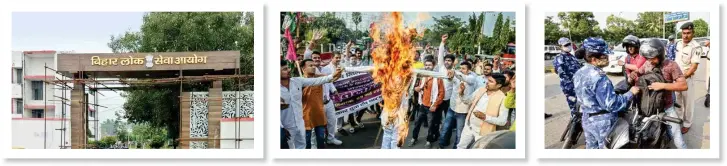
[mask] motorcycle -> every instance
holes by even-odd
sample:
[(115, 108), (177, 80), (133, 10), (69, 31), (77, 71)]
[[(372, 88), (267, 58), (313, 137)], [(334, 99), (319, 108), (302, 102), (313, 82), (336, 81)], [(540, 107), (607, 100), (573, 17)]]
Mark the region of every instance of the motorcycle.
[[(671, 138), (668, 132), (669, 127), (667, 122), (671, 122), (681, 124), (681, 119), (670, 117), (662, 110), (653, 115), (644, 115), (639, 111), (640, 107), (639, 102), (632, 102), (640, 100), (632, 99), (634, 100), (628, 103), (627, 111), (621, 111), (612, 131), (607, 139), (607, 148), (612, 149), (626, 148), (645, 149), (665, 149), (670, 147)], [(580, 102), (576, 106), (577, 113), (571, 117), (571, 119), (560, 138), (563, 143), (561, 149), (571, 149), (578, 141), (583, 134), (582, 121), (582, 114), (580, 111)], [(629, 91), (631, 86), (627, 84), (628, 78), (624, 67), (623, 74), (626, 78), (617, 84), (615, 88), (616, 94), (623, 94)], [(642, 89), (642, 92), (648, 93), (648, 89)]]
[(578, 102), (576, 105), (577, 114), (571, 116), (571, 119), (562, 135), (561, 136), (560, 141), (563, 142), (562, 149), (570, 149), (575, 145), (576, 145), (578, 141), (583, 134), (583, 129), (581, 123), (582, 114), (580, 111), (580, 105)]
[[(651, 115), (645, 115), (640, 109), (640, 100), (635, 97), (629, 104), (627, 111), (620, 114), (613, 129), (606, 140), (607, 148), (612, 149), (668, 149), (672, 138), (668, 133), (669, 128), (668, 121), (679, 124), (683, 123), (681, 119), (667, 116), (663, 109), (656, 112)], [(626, 83), (627, 79), (617, 84), (616, 91), (617, 94), (622, 94), (628, 92), (631, 86)], [(642, 93), (648, 93), (653, 92), (644, 86), (640, 89)], [(676, 107), (681, 107), (677, 105)]]

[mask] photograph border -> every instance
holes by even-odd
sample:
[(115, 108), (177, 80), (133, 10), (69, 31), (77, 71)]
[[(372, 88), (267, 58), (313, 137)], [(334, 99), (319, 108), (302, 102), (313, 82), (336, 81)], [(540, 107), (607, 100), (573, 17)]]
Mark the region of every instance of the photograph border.
[[(720, 104), (715, 104), (710, 107), (710, 149), (671, 149), (667, 150), (651, 149), (642, 149), (638, 150), (630, 149), (595, 150), (575, 149), (545, 149), (544, 142), (544, 125), (545, 121), (541, 114), (544, 110), (544, 91), (542, 83), (544, 79), (543, 69), (544, 65), (543, 60), (538, 58), (543, 54), (539, 49), (544, 47), (544, 21), (546, 12), (588, 11), (593, 12), (622, 12), (667, 11), (709, 12), (710, 38), (710, 42), (718, 47), (710, 47), (710, 54), (717, 55), (709, 57), (716, 60), (710, 60), (710, 77), (715, 77), (716, 85), (720, 85), (720, 39), (720, 15), (718, 3), (691, 2), (687, 3), (667, 2), (659, 2), (655, 4), (651, 2), (633, 1), (626, 5), (619, 5), (622, 3), (604, 3), (570, 4), (574, 6), (563, 6), (534, 1), (530, 6), (529, 14), (531, 31), (538, 35), (531, 35), (529, 43), (534, 52), (530, 52), (533, 58), (528, 62), (533, 65), (528, 69), (534, 82), (529, 84), (528, 100), (535, 105), (530, 110), (533, 122), (531, 135), (534, 142), (531, 149), (541, 159), (563, 159), (586, 158), (632, 158), (637, 159), (660, 158), (688, 158), (692, 159), (709, 158), (719, 158), (720, 142)], [(720, 101), (720, 86), (709, 89), (711, 101)]]
[[(67, 1), (53, 1), (41, 3), (33, 1), (13, 1), (7, 3), (10, 10), (3, 10), (3, 14), (9, 16), (8, 24), (12, 18), (12, 12), (139, 12), (162, 11), (176, 11), (180, 12), (191, 11), (204, 11), (227, 12), (237, 11), (242, 12), (249, 11), (254, 12), (255, 23), (254, 28), (254, 75), (259, 77), (254, 82), (254, 113), (255, 117), (254, 126), (254, 149), (123, 149), (111, 150), (89, 149), (11, 149), (11, 134), (5, 135), (0, 142), (3, 146), (3, 157), (10, 159), (141, 159), (262, 159), (264, 155), (264, 145), (265, 139), (263, 127), (264, 115), (264, 99), (263, 68), (264, 62), (263, 35), (264, 15), (262, 3), (237, 0), (207, 0), (203, 3), (185, 0), (172, 3), (165, 1), (131, 0), (117, 1), (69, 0)], [(0, 114), (3, 130), (11, 133), (11, 115), (7, 114)], [(10, 26), (3, 26), (3, 33), (7, 33), (8, 38), (12, 33)], [(1, 86), (1, 91), (10, 92), (11, 86)], [(8, 54), (12, 49), (8, 42), (7, 49), (3, 46), (3, 50), (8, 50)], [(3, 103), (3, 108), (10, 108), (10, 103)], [(3, 62), (5, 66), (11, 66), (10, 60)], [(7, 98), (11, 98), (11, 93), (6, 93)]]
[[(376, 1), (367, 3), (344, 1), (326, 2), (316, 1), (294, 2), (268, 2), (272, 9), (266, 10), (269, 20), (266, 24), (268, 28), (277, 29), (281, 27), (279, 18), (280, 12), (290, 11), (317, 12), (323, 11), (346, 12), (374, 12), (391, 11), (414, 12), (461, 12), (488, 11), (515, 12), (516, 28), (516, 52), (523, 54), (516, 57), (516, 64), (519, 70), (516, 70), (516, 75), (525, 76), (526, 65), (525, 58), (525, 21), (525, 8), (524, 3), (510, 2), (473, 1), (451, 0), (451, 3), (437, 3), (423, 2), (419, 4), (412, 4), (411, 2), (387, 1), (385, 5), (377, 5)], [(519, 88), (515, 95), (520, 96), (516, 100), (517, 107), (520, 112), (516, 118), (519, 128), (516, 132), (516, 149), (486, 149), (468, 150), (446, 149), (391, 149), (387, 150), (377, 149), (327, 149), (323, 150), (305, 149), (280, 149), (277, 141), (268, 141), (269, 150), (275, 159), (389, 159), (456, 159), (460, 158), (483, 159), (525, 159), (527, 122), (525, 117), (527, 108), (524, 97), (527, 88)], [(267, 123), (270, 138), (279, 138), (281, 133), (271, 130), (273, 126), (280, 126), (279, 99), (280, 86), (269, 86), (268, 104), (271, 115)], [(268, 40), (266, 45), (271, 47), (267, 57), (267, 64), (278, 64), (280, 51), (280, 40)], [(278, 65), (268, 65), (266, 69), (270, 72), (267, 78), (268, 83), (278, 83), (280, 74)], [(267, 31), (267, 37), (274, 39), (279, 39), (279, 31)], [(522, 81), (517, 82), (517, 87), (524, 87), (528, 77), (519, 77)]]

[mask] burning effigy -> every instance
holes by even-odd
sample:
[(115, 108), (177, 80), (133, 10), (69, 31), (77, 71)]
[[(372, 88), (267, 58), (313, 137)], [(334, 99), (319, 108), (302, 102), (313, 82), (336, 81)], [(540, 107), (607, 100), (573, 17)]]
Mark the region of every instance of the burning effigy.
[(352, 67), (346, 68), (346, 71), (370, 71), (375, 82), (380, 84), (383, 101), (382, 126), (393, 126), (396, 134), (395, 142), (397, 147), (401, 147), (408, 134), (408, 119), (407, 115), (408, 105), (408, 100), (411, 96), (414, 83), (416, 81), (417, 75), (441, 78), (447, 77), (447, 72), (437, 72), (413, 69), (411, 65), (415, 62), (416, 50), (414, 40), (420, 34), (415, 27), (404, 27), (401, 12), (393, 12), (385, 15), (382, 20), (371, 26), (371, 31), (370, 36), (373, 41), (373, 46), (371, 54), (374, 66)]

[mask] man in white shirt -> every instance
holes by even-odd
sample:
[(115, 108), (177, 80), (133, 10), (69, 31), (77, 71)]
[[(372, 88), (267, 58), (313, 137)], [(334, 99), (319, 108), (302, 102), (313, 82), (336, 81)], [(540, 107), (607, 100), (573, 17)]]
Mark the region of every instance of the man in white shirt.
[[(355, 54), (357, 55), (352, 55), (353, 50), (352, 52), (351, 47), (355, 44), (351, 41), (349, 41), (346, 46), (342, 55), (343, 63), (345, 67), (357, 67), (362, 66), (362, 62), (361, 55)], [(355, 132), (354, 128), (360, 128), (358, 129), (364, 128), (364, 127), (363, 123), (360, 123), (362, 117), (365, 112), (366, 111), (362, 109), (362, 110), (348, 114), (347, 119), (348, 123), (350, 123), (352, 128), (348, 131), (352, 133)]]
[[(435, 67), (435, 71), (443, 72), (447, 72), (453, 69), (455, 61), (455, 56), (450, 54), (449, 56), (445, 50), (445, 45), (448, 35), (444, 34), (441, 38), (441, 42), (439, 47), (439, 51), (437, 55), (437, 64)], [(450, 78), (448, 79), (443, 79), (445, 90), (445, 95), (442, 104), (438, 106), (437, 110), (442, 113), (442, 117), (445, 117), (447, 112), (450, 107), (450, 100), (453, 88), (452, 79)], [(437, 133), (437, 137), (442, 133)]]
[[(327, 140), (326, 140), (328, 144), (341, 145), (342, 141), (339, 140), (335, 137), (336, 129), (340, 123), (336, 117), (335, 112), (336, 112), (334, 103), (330, 95), (337, 92), (337, 91), (333, 83), (326, 83), (323, 88), (324, 90), (324, 94), (323, 98), (325, 109), (327, 121), (328, 122), (327, 127)], [(340, 67), (339, 65), (341, 58), (341, 53), (335, 53), (330, 62), (327, 66), (321, 68), (321, 74), (328, 75), (332, 74), (336, 69)]]
[(695, 86), (693, 76), (698, 68), (698, 67), (702, 53), (702, 48), (700, 44), (692, 40), (694, 36), (694, 25), (690, 21), (681, 26), (682, 38), (682, 42), (677, 43), (677, 48), (676, 62), (684, 74), (684, 76), (687, 80), (688, 91), (684, 91), (676, 92), (677, 101), (681, 104), (681, 108), (677, 110), (679, 117), (683, 120), (681, 132), (684, 133), (688, 132), (692, 122), (694, 95)]
[(505, 76), (497, 73), (491, 75), (488, 79), (487, 86), (479, 88), (471, 97), (464, 96), (464, 89), (460, 90), (459, 94), (465, 104), (470, 104), (467, 116), (465, 120), (465, 125), (461, 137), (457, 146), (458, 149), (467, 149), (470, 145), (483, 136), (496, 130), (497, 126), (502, 126), (506, 125), (508, 110), (503, 103), (505, 96), (500, 89), (505, 83)]
[[(290, 70), (287, 61), (281, 59), (281, 98), (283, 103), (281, 103), (281, 127), (285, 129), (289, 134), (292, 141), (295, 149), (305, 149), (306, 144), (305, 135), (305, 126), (303, 118), (302, 99), (302, 92), (303, 88), (309, 86), (322, 85), (322, 84), (337, 80), (341, 75), (342, 70), (336, 70), (334, 74), (323, 77), (313, 78), (291, 77)], [(315, 68), (314, 63), (309, 59), (305, 59), (300, 62), (301, 70), (307, 70), (312, 73)]]
[(477, 87), (477, 75), (469, 70), (474, 66), (468, 62), (464, 62), (460, 64), (460, 70), (455, 73), (456, 77), (453, 81), (453, 93), (450, 100), (450, 107), (447, 112), (445, 117), (443, 126), (441, 130), (442, 137), (440, 137), (439, 142), (439, 148), (442, 149), (450, 144), (450, 138), (453, 129), (456, 129), (455, 138), (453, 149), (456, 149), (464, 126), (465, 117), (466, 117), (469, 105), (463, 103), (457, 93), (460, 89), (464, 89), (464, 96), (470, 96), (474, 91)]

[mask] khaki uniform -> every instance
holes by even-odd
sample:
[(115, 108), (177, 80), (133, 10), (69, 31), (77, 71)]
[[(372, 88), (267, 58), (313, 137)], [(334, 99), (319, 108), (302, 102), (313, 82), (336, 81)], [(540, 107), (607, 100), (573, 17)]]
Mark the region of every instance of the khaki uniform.
[[(693, 40), (686, 44), (682, 42), (677, 42), (676, 53), (677, 53), (675, 61), (676, 61), (683, 73), (687, 74), (685, 73), (690, 69), (692, 64), (699, 64), (701, 55), (703, 55), (702, 46)], [(681, 108), (677, 109), (678, 116), (683, 120), (683, 127), (691, 127), (692, 121), (694, 97), (697, 97), (694, 95), (695, 89), (694, 78), (693, 76), (686, 79), (689, 89), (685, 91), (676, 92), (677, 96), (677, 102), (681, 104)]]

